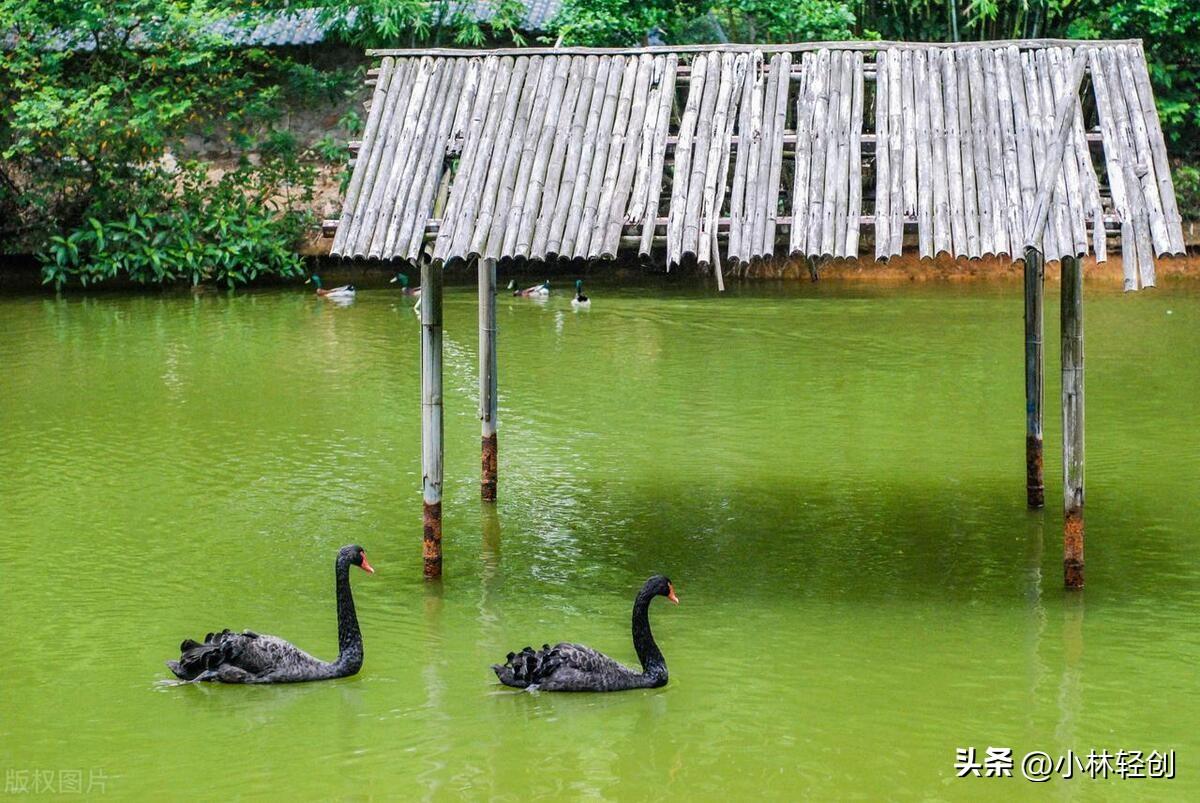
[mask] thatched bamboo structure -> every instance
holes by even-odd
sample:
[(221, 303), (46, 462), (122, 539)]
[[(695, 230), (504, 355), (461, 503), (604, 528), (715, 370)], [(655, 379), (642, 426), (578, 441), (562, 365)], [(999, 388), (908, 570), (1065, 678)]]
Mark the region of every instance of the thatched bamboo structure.
[(1127, 291), (1155, 285), (1155, 258), (1184, 250), (1180, 216), (1141, 41), (1036, 40), (976, 43), (822, 42), (798, 45), (380, 51), (363, 139), (352, 144), (353, 168), (341, 217), (324, 225), (334, 232), (332, 255), (422, 263), (422, 386), (427, 575), (440, 574), (441, 432), (441, 265), (457, 260), (480, 259), (480, 414), (483, 425), (482, 495), (495, 494), (495, 275), (497, 262), (562, 258), (614, 259), (623, 246), (643, 257), (662, 255), (668, 268), (686, 260), (711, 265), (723, 288), (722, 262), (736, 266), (786, 253), (809, 260), (858, 257), (864, 227), (878, 260), (900, 254), (909, 235), (922, 257), (1003, 255), (1025, 261), (1027, 494), (1030, 506), (1042, 505), (1043, 277), (1045, 262), (1061, 261), (1063, 276), (1064, 559), (1068, 586), (1082, 585), (1083, 523), (1082, 256), (1106, 259), (1109, 232), (1118, 233)]

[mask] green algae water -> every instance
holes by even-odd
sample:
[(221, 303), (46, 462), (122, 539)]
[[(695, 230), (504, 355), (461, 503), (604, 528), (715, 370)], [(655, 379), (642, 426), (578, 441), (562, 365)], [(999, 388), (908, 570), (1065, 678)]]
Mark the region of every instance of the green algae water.
[[(289, 289), (218, 295), (16, 297), (0, 299), (0, 680), (0, 761), (8, 793), (86, 791), (116, 797), (715, 800), (740, 799), (1151, 799), (1200, 797), (1200, 535), (1200, 286), (1178, 283), (1134, 296), (1088, 287), (1085, 312), (1087, 407), (1087, 589), (1062, 591), (1056, 288), (1047, 291), (1047, 511), (1025, 510), (1021, 297), (1019, 283), (891, 288), (840, 284), (734, 287), (723, 297), (686, 282), (619, 288), (589, 282), (592, 310), (572, 312), (565, 288), (545, 302), (500, 297), (500, 503), (479, 503), (474, 287), (448, 288), (445, 313), (445, 581), (422, 582), (418, 319), (395, 289), (366, 289), (344, 307)], [(225, 627), (277, 634), (324, 658), (337, 653), (332, 564), (337, 547), (362, 543), (378, 574), (352, 574), (367, 656), (359, 676), (329, 683), (269, 687), (169, 686), (165, 665), (182, 639)], [(655, 601), (650, 618), (672, 675), (666, 688), (606, 695), (519, 694), (498, 686), (487, 665), (524, 645), (574, 639), (632, 663), (629, 607), (644, 578), (660, 571), (673, 579), (682, 605)], [(1020, 759), (1035, 749), (1056, 757), (1100, 751), (1175, 751), (1174, 779), (1056, 777), (1041, 786), (1021, 778)], [(957, 749), (1012, 748), (1014, 777), (956, 777)]]

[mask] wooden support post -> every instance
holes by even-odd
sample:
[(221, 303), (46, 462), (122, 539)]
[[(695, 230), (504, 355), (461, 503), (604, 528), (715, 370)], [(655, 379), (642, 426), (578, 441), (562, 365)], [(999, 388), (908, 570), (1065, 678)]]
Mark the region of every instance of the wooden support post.
[(1044, 503), (1043, 442), (1043, 396), (1044, 376), (1043, 331), (1044, 257), (1036, 248), (1029, 247), (1025, 249), (1024, 268), (1025, 379), (1026, 425), (1026, 464), (1027, 500), (1029, 508), (1042, 508)]
[(439, 578), (442, 573), (442, 546), (443, 431), (442, 330), (442, 266), (430, 260), (423, 262), (421, 269), (421, 374), (422, 422), (423, 524), (423, 544), (424, 576), (428, 579)]
[(1064, 523), (1064, 576), (1066, 589), (1080, 589), (1084, 585), (1084, 414), (1082, 269), (1079, 258), (1065, 256), (1062, 261), (1061, 302), (1062, 411), (1063, 431)]
[(484, 501), (495, 502), (497, 494), (497, 466), (498, 462), (497, 423), (498, 397), (496, 336), (496, 260), (483, 258), (478, 260), (479, 356), (479, 413), (481, 421), (481, 497)]

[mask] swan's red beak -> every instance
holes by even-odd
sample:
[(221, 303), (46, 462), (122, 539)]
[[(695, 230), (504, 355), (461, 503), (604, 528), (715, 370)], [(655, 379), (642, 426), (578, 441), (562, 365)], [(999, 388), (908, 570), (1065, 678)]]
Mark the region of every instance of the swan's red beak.
[(368, 561), (365, 554), (363, 552), (360, 566), (365, 572), (373, 574), (375, 571)]
[(679, 604), (679, 600), (676, 595), (673, 586), (673, 584), (669, 584), (669, 592), (667, 597), (671, 602), (675, 604)]

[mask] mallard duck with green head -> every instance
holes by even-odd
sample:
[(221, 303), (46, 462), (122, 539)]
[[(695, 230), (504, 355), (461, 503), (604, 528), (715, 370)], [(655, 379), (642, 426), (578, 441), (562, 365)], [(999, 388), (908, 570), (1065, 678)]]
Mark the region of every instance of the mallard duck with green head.
[(340, 299), (353, 298), (356, 294), (355, 287), (351, 284), (325, 289), (322, 285), (320, 277), (316, 274), (312, 274), (306, 281), (306, 284), (310, 282), (316, 286), (315, 292), (318, 297), (334, 299), (342, 298)]

